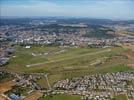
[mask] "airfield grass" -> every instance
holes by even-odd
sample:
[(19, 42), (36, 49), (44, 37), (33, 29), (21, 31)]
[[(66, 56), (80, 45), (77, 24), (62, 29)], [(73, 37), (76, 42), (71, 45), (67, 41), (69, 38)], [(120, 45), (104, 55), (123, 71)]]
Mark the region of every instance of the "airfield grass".
[[(55, 67), (53, 63), (46, 64), (38, 66), (34, 66), (30, 68), (27, 68), (26, 65), (39, 63), (51, 61), (53, 60), (53, 61), (58, 59), (58, 60), (66, 58), (74, 57), (78, 55), (84, 55), (82, 54), (98, 51), (98, 49), (94, 49), (82, 48), (73, 48), (75, 47), (66, 48), (63, 49), (57, 46), (32, 46), (32, 48), (28, 49), (27, 49), (24, 47), (19, 46), (15, 46), (16, 51), (10, 61), (8, 66), (9, 70), (10, 68), (14, 70), (22, 71), (26, 72), (24, 71), (29, 71), (33, 69), (37, 69), (36, 70), (41, 68), (42, 70), (44, 66), (45, 71), (46, 70), (50, 68)], [(33, 55), (32, 57), (32, 53), (36, 53), (37, 54), (41, 53), (42, 55), (34, 57)], [(71, 62), (66, 61), (62, 61), (63, 64), (64, 62), (64, 66), (70, 63)], [(60, 50), (64, 50), (65, 49), (65, 52), (57, 54)], [(55, 65), (59, 66), (58, 63), (61, 63), (60, 60), (59, 62), (55, 62), (58, 64)], [(43, 55), (43, 53), (50, 53), (47, 55)], [(80, 58), (76, 58), (78, 59)], [(77, 61), (79, 60), (75, 60)]]
[[(133, 69), (122, 64), (122, 62), (129, 60), (129, 59), (124, 58), (120, 57), (121, 56), (120, 55), (126, 50), (120, 47), (100, 48), (89, 48), (87, 47), (83, 48), (69, 47), (49, 46), (33, 46), (29, 49), (27, 49), (23, 46), (19, 46), (17, 45), (13, 47), (17, 50), (16, 51), (12, 56), (10, 60), (8, 65), (6, 67), (7, 70), (16, 71), (16, 72), (35, 73), (45, 73), (43, 72), (49, 73), (48, 77), (51, 85), (57, 81), (62, 79), (75, 77), (82, 76), (90, 74), (103, 73), (111, 72), (128, 71), (133, 71)], [(95, 62), (98, 60), (102, 60), (104, 59), (104, 63), (97, 65), (91, 65), (91, 63)], [(29, 67), (25, 67), (27, 66), (25, 65), (36, 64), (39, 63), (44, 63), (39, 65)], [(107, 52), (102, 52), (102, 53), (99, 51), (104, 51), (108, 49), (111, 49), (111, 51)], [(44, 79), (42, 78), (43, 79), (38, 82), (41, 84), (44, 82)], [(37, 56), (32, 56), (32, 52), (33, 53), (37, 54)], [(114, 57), (114, 59), (111, 57), (119, 55), (116, 59)], [(44, 55), (44, 53), (49, 53), (46, 55)], [(105, 57), (106, 58), (108, 59), (105, 60)], [(49, 86), (45, 86), (43, 87), (47, 87)]]
[(120, 95), (116, 95), (114, 99), (115, 100), (128, 100), (127, 96), (125, 95), (127, 94), (118, 94)]
[(38, 85), (39, 84), (44, 90), (45, 88), (45, 90), (49, 88), (45, 77), (42, 76), (39, 80), (36, 81)]
[(81, 100), (80, 96), (72, 95), (55, 95), (53, 96), (49, 96), (41, 98), (40, 100)]
[[(43, 97), (39, 100), (81, 100), (80, 96), (72, 95), (53, 95), (55, 96), (49, 96)], [(128, 100), (125, 94), (119, 94), (121, 95), (117, 95), (114, 97), (115, 98), (111, 100)]]

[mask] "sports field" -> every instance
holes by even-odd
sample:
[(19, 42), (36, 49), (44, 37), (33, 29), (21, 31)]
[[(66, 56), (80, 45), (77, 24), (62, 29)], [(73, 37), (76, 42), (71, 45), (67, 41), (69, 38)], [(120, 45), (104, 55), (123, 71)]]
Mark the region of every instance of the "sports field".
[[(50, 82), (50, 84), (52, 84), (58, 80), (67, 78), (71, 78), (77, 76), (81, 76), (89, 74), (102, 73), (112, 72), (125, 71), (132, 71), (132, 68), (130, 67), (125, 66), (124, 63), (126, 61), (132, 60), (125, 57), (122, 54), (127, 51), (127, 50), (120, 47), (99, 48), (92, 48), (84, 47), (86, 48), (74, 47), (69, 47), (49, 46), (30, 46), (32, 47), (28, 49), (23, 46), (14, 46), (14, 47), (16, 51), (12, 56), (9, 63), (6, 67), (7, 70), (15, 71), (18, 72), (33, 73), (37, 72), (35, 73), (48, 73), (48, 78)], [(42, 83), (42, 82), (40, 79), (40, 83)]]

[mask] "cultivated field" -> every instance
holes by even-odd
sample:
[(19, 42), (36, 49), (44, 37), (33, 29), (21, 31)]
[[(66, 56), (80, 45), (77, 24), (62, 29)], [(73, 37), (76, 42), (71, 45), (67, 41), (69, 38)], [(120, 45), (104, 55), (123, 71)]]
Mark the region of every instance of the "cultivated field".
[(38, 91), (37, 91), (33, 93), (29, 96), (24, 99), (25, 100), (37, 100), (44, 95), (42, 94), (44, 93), (42, 93)]
[(0, 100), (7, 100), (7, 98), (2, 94), (0, 94)]

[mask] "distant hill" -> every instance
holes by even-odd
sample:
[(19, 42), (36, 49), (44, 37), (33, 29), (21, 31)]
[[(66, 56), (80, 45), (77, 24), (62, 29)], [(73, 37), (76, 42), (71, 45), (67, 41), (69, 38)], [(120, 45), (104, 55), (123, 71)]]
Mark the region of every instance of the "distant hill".
[(117, 24), (121, 25), (134, 24), (134, 20), (118, 20), (102, 19), (98, 19), (82, 18), (66, 18), (62, 17), (64, 18), (59, 17), (61, 18), (55, 17), (48, 17), (42, 18), (44, 17), (40, 18), (41, 17), (37, 18), (9, 18), (11, 17), (5, 18), (1, 17), (0, 20), (0, 25), (22, 25), (27, 24), (34, 20), (43, 21), (50, 20), (48, 21), (52, 20), (56, 20), (56, 23), (59, 24), (65, 24), (63, 23), (70, 24), (74, 24), (83, 23), (93, 25), (113, 25)]

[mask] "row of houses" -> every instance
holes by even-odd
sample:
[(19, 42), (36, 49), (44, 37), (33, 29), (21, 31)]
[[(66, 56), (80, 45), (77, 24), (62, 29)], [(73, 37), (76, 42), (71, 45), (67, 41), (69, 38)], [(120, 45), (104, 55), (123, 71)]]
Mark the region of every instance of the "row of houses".
[(119, 72), (117, 73), (109, 73), (102, 75), (103, 74), (92, 75), (80, 77), (76, 77), (71, 79), (61, 80), (56, 83), (55, 82), (54, 88), (55, 90), (62, 91), (62, 92), (70, 94), (70, 93), (76, 95), (74, 94), (80, 95), (84, 97), (84, 100), (88, 100), (85, 98), (88, 98), (96, 100), (105, 100), (113, 98), (115, 94), (127, 94), (128, 98), (131, 100), (133, 100), (134, 98), (134, 86), (133, 88), (134, 80), (134, 73), (132, 72)]

